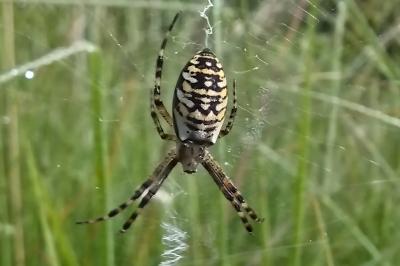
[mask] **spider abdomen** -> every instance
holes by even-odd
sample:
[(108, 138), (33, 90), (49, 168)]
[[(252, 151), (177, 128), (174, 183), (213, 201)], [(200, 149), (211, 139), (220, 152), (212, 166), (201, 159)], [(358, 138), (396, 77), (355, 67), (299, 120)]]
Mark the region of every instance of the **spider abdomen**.
[(173, 116), (175, 132), (179, 139), (183, 142), (190, 141), (197, 144), (213, 145), (217, 139), (225, 118), (228, 97), (227, 92), (226, 78), (221, 64), (214, 54), (207, 48), (193, 56), (182, 70), (175, 89), (173, 104)]

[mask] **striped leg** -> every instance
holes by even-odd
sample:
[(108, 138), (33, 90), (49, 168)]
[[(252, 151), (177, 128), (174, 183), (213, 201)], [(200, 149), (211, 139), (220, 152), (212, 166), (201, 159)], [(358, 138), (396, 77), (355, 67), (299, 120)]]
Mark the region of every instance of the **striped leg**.
[[(168, 174), (173, 167), (170, 169), (172, 162), (176, 161), (176, 153), (174, 149), (168, 153), (168, 154), (164, 160), (160, 163), (153, 173), (134, 193), (128, 200), (121, 204), (116, 208), (110, 211), (107, 215), (93, 219), (84, 221), (79, 221), (75, 223), (80, 224), (92, 224), (98, 222), (107, 220), (117, 215), (129, 206), (144, 193), (147, 189), (151, 190), (153, 186), (158, 184), (163, 177), (163, 176), (168, 168)], [(175, 166), (176, 162), (175, 163), (173, 166)]]
[(263, 220), (258, 217), (254, 211), (246, 202), (243, 197), (223, 171), (219, 164), (215, 161), (209, 153), (207, 153), (204, 160), (202, 164), (212, 177), (215, 182), (223, 193), (225, 197), (229, 200), (237, 212), (243, 223), (247, 231), (251, 233), (252, 231), (252, 227), (249, 223), (246, 216), (247, 214), (251, 218), (257, 222), (261, 222)]
[(229, 134), (229, 133), (233, 126), (234, 121), (237, 111), (237, 104), (236, 85), (236, 80), (234, 80), (233, 83), (233, 104), (231, 109), (229, 119), (228, 117), (228, 122), (225, 127), (225, 128), (221, 130), (219, 136), (217, 137), (221, 138)]
[(176, 165), (178, 161), (178, 160), (175, 153), (175, 156), (169, 160), (169, 162), (163, 169), (160, 173), (158, 177), (158, 182), (152, 184), (148, 191), (144, 196), (140, 202), (138, 206), (138, 209), (132, 213), (128, 220), (124, 223), (121, 230), (119, 231), (122, 233), (126, 232), (141, 212), (143, 208), (147, 205), (151, 198), (155, 195), (162, 184), (168, 176), (171, 171)]
[(229, 178), (226, 177), (223, 182), (224, 182), (224, 186), (231, 192), (240, 204), (241, 206), (245, 211), (254, 221), (259, 223), (263, 221), (263, 219), (258, 217), (258, 216), (255, 212), (246, 202), (240, 192)]
[(176, 136), (172, 134), (165, 133), (158, 118), (158, 116), (155, 109), (154, 108), (153, 103), (151, 106), (151, 116), (156, 126), (157, 131), (161, 138), (161, 139), (165, 140), (169, 140), (174, 141), (176, 140)]
[(203, 163), (203, 165), (207, 171), (208, 171), (215, 182), (225, 197), (231, 204), (236, 211), (243, 224), (248, 232), (251, 233), (253, 232), (253, 229), (247, 218), (245, 213), (243, 212), (240, 204), (231, 192), (224, 186), (223, 182), (214, 171), (213, 166), (212, 164), (207, 163)]
[(161, 87), (161, 81), (163, 65), (164, 57), (164, 52), (170, 32), (172, 31), (173, 27), (179, 16), (179, 13), (177, 13), (174, 18), (170, 26), (162, 43), (156, 63), (155, 84), (153, 92), (151, 95), (151, 116), (156, 126), (157, 130), (159, 134), (162, 139), (172, 140), (176, 139), (174, 135), (165, 133), (161, 125), (157, 112), (162, 116), (167, 123), (171, 126), (173, 125), (172, 119), (161, 99), (160, 95)]

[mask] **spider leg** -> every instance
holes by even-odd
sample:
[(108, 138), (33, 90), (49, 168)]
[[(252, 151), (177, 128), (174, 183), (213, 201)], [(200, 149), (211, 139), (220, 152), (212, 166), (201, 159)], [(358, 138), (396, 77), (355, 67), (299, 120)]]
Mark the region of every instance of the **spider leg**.
[(154, 108), (152, 103), (151, 110), (151, 116), (156, 126), (157, 131), (161, 138), (161, 139), (166, 140), (174, 141), (176, 140), (176, 136), (172, 134), (165, 133), (158, 118), (156, 111), (155, 112)]
[(240, 204), (241, 206), (252, 219), (257, 222), (260, 223), (264, 220), (263, 219), (258, 217), (258, 216), (255, 212), (247, 203), (244, 199), (240, 192), (229, 178), (225, 178), (224, 181), (224, 186), (233, 194)]
[(150, 103), (151, 111), (151, 116), (159, 134), (162, 139), (171, 140), (176, 140), (176, 137), (174, 135), (165, 133), (161, 125), (157, 112), (162, 116), (167, 123), (171, 126), (173, 125), (172, 119), (161, 99), (160, 95), (161, 87), (161, 80), (163, 67), (164, 57), (164, 52), (170, 32), (172, 31), (174, 25), (178, 18), (180, 13), (177, 13), (174, 18), (162, 42), (158, 57), (156, 63), (155, 84), (154, 89), (151, 95), (151, 105)]
[[(218, 176), (213, 174), (210, 171), (210, 174), (217, 185), (226, 198), (231, 204), (236, 211), (238, 215), (246, 229), (249, 233), (252, 233), (253, 229), (246, 216), (246, 213), (242, 211), (241, 205), (240, 204), (231, 192), (224, 186), (223, 182)], [(206, 166), (204, 166), (207, 170)]]
[(234, 80), (233, 83), (233, 101), (232, 106), (228, 120), (228, 121), (225, 127), (221, 130), (219, 135), (218, 138), (221, 138), (229, 134), (233, 126), (233, 125), (237, 111), (237, 104), (236, 85), (236, 80)]
[(175, 156), (169, 159), (168, 164), (165, 165), (162, 170), (157, 177), (157, 183), (153, 183), (146, 194), (144, 196), (140, 202), (137, 210), (133, 212), (126, 222), (125, 222), (120, 230), (121, 234), (125, 232), (129, 229), (132, 224), (136, 219), (143, 209), (149, 202), (151, 198), (155, 195), (162, 184), (168, 176), (171, 171), (176, 165), (178, 161), (178, 160), (175, 153)]
[(229, 200), (237, 212), (243, 223), (247, 231), (251, 233), (252, 231), (252, 227), (249, 223), (247, 219), (246, 214), (250, 216), (254, 220), (257, 222), (261, 222), (263, 220), (258, 217), (254, 211), (246, 202), (243, 197), (228, 177), (223, 171), (222, 167), (215, 161), (209, 153), (207, 153), (202, 164), (212, 177), (215, 182), (223, 193), (225, 197)]
[(117, 215), (129, 206), (142, 195), (145, 191), (153, 186), (160, 180), (160, 177), (167, 167), (168, 168), (172, 161), (176, 159), (176, 154), (175, 150), (171, 150), (166, 157), (157, 167), (154, 171), (152, 175), (145, 181), (142, 184), (132, 195), (129, 199), (121, 204), (116, 208), (110, 211), (105, 215), (94, 219), (83, 221), (79, 221), (75, 223), (79, 224), (92, 224), (98, 222), (107, 220)]

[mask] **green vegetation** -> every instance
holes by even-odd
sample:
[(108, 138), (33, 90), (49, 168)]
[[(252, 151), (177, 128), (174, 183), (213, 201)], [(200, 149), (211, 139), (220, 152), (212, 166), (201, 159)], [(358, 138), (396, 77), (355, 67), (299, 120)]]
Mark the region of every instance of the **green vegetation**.
[[(87, 6), (71, 0), (28, 0), (11, 2), (1, 0), (0, 41), (0, 265), (140, 265), (270, 265), (396, 265), (400, 259), (400, 214), (398, 210), (400, 178), (400, 6), (397, 1), (364, 0), (290, 1), (211, 1), (215, 4), (207, 12), (214, 32), (206, 40), (223, 62), (229, 83), (237, 79), (239, 112), (231, 134), (210, 149), (252, 206), (266, 221), (254, 225), (254, 235), (247, 234), (235, 212), (203, 169), (192, 175), (184, 174), (179, 165), (129, 231), (122, 235), (117, 231), (133, 210), (134, 206), (112, 220), (94, 225), (76, 225), (75, 221), (100, 216), (129, 197), (135, 188), (145, 180), (173, 144), (160, 139), (150, 118), (149, 94), (153, 84), (156, 57), (166, 28), (177, 11), (183, 11), (167, 46), (161, 93), (166, 105), (170, 107), (173, 89), (181, 68), (193, 54), (204, 46), (206, 21), (198, 15), (207, 5), (208, 1), (115, 1), (93, 0)], [(173, 249), (181, 258), (174, 264), (164, 263), (176, 257), (165, 254)]]

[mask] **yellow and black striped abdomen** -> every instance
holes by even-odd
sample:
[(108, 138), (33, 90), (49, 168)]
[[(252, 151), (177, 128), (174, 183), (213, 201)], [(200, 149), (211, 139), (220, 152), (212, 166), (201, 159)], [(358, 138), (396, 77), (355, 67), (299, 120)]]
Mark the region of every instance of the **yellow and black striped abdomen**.
[(226, 78), (221, 63), (210, 50), (207, 48), (195, 54), (182, 70), (176, 85), (175, 90), (173, 104), (173, 114), (174, 126), (177, 137), (183, 142), (191, 142), (202, 145), (211, 145), (215, 143), (224, 121), (228, 101)]

